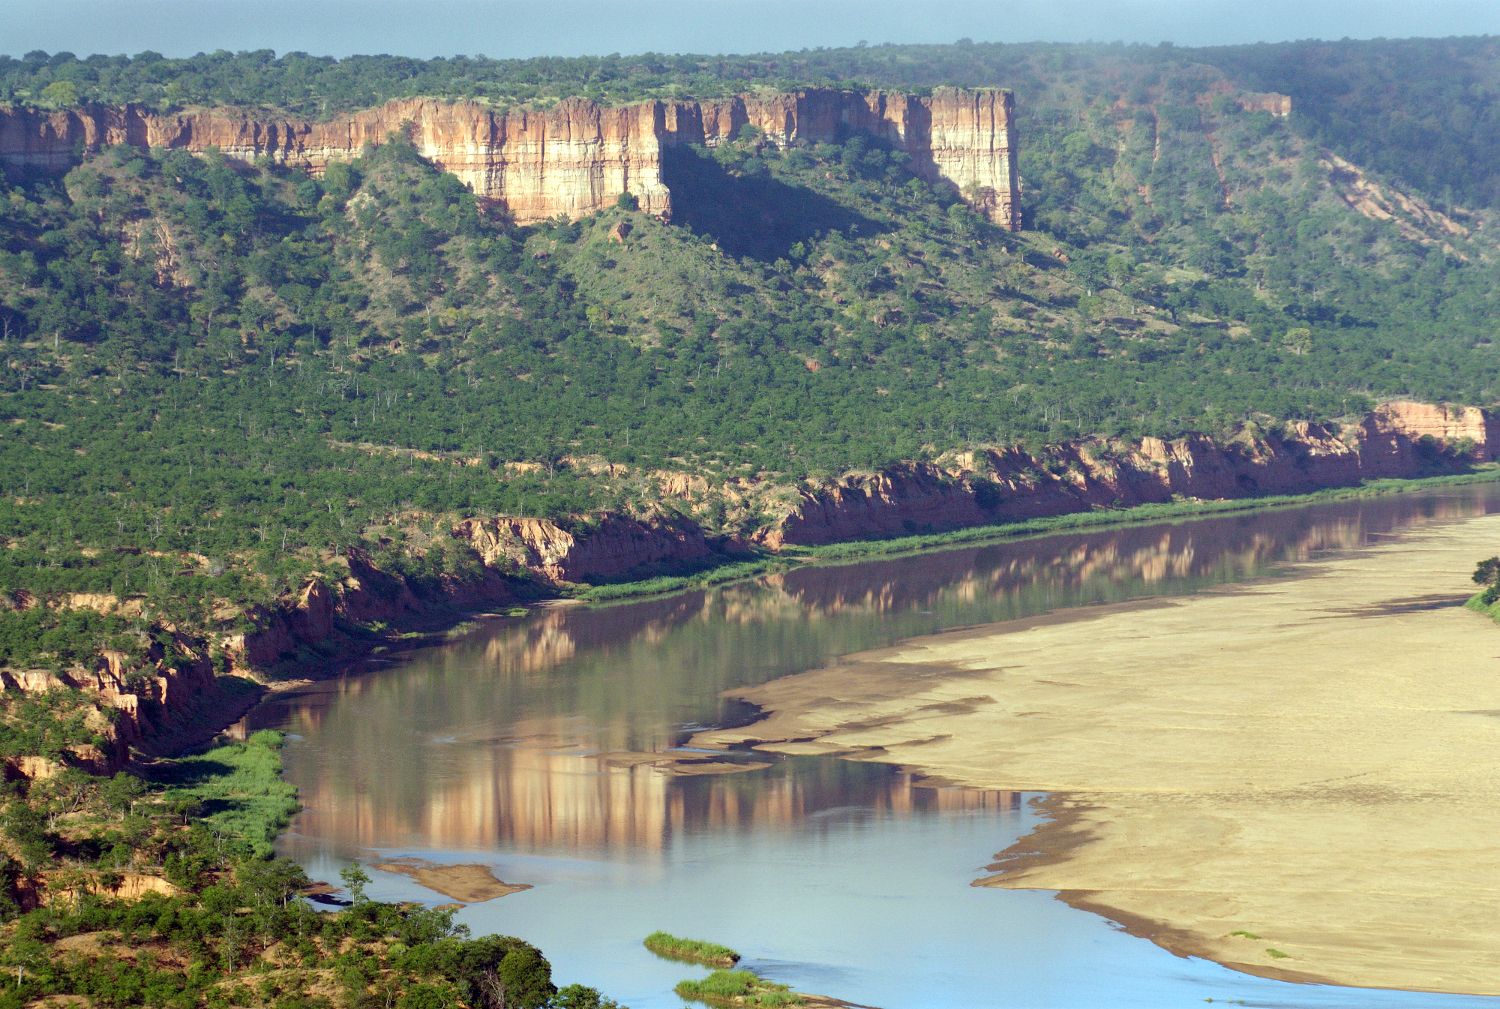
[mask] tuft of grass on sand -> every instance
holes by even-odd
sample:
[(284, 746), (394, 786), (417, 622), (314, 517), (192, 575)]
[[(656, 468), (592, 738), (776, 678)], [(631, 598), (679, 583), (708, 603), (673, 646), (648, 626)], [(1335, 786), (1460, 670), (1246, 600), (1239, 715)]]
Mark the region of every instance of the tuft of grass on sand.
[(787, 986), (768, 981), (748, 970), (721, 970), (715, 971), (706, 978), (680, 981), (674, 989), (679, 997), (703, 1002), (710, 1005), (760, 1007), (767, 1009), (796, 1009), (807, 1004), (801, 994), (791, 991)]

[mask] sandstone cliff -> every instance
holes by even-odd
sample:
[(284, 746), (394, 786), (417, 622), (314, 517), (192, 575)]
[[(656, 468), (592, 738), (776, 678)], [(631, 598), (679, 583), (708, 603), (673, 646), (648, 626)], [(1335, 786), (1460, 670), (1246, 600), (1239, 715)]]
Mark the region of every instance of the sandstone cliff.
[(557, 582), (608, 581), (654, 566), (680, 567), (706, 560), (713, 554), (701, 529), (687, 520), (669, 516), (643, 520), (617, 515), (602, 515), (594, 524), (581, 524), (570, 530), (548, 520), (503, 517), (465, 520), (454, 531), (454, 536), (471, 544), (487, 567), (514, 570)]
[(714, 145), (734, 139), (746, 125), (757, 128), (766, 139), (782, 147), (797, 143), (836, 143), (851, 134), (871, 135), (910, 155), (913, 172), (931, 182), (947, 182), (997, 223), (1016, 231), (1020, 226), (1015, 145), (1013, 96), (1009, 91), (941, 88), (924, 97), (877, 91), (864, 93), (826, 90), (807, 90), (765, 97), (739, 96), (726, 100), (671, 104), (664, 108), (663, 142)]
[(18, 758), (7, 770), (24, 778), (48, 778), (69, 764), (98, 773), (111, 773), (124, 764), (132, 747), (146, 747), (184, 729), (196, 716), (203, 715), (217, 726), (240, 716), (253, 698), (242, 690), (237, 697), (227, 681), (219, 681), (201, 639), (159, 626), (154, 640), (144, 655), (130, 661), (121, 653), (105, 650), (92, 668), (67, 670), (61, 673), (33, 670), (0, 670), (0, 690), (39, 694), (54, 691), (74, 691), (89, 698), (84, 727), (101, 742), (68, 745), (60, 760), (31, 756)]
[(1354, 485), (1365, 479), (1414, 476), (1433, 466), (1437, 452), (1481, 462), (1500, 458), (1500, 418), (1484, 410), (1391, 401), (1354, 423), (1336, 427), (1296, 421), (1277, 434), (1245, 429), (1225, 444), (1198, 433), (1171, 440), (1147, 437), (1137, 444), (1097, 439), (1060, 444), (1034, 454), (1017, 449), (970, 453), (938, 463), (903, 465), (801, 488), (776, 521), (757, 532), (757, 540), (769, 548), (938, 531), (1103, 508), (1165, 502), (1174, 498), (1225, 499)]
[(222, 152), (225, 156), (246, 161), (261, 157), (319, 175), (332, 162), (354, 158), (368, 144), (381, 144), (392, 132), (405, 134), (426, 159), (457, 176), (480, 197), (503, 207), (521, 224), (563, 215), (573, 219), (612, 205), (623, 192), (634, 195), (645, 212), (671, 215), (670, 180), (663, 177), (661, 148), (675, 144), (715, 144), (734, 137), (745, 124), (756, 126), (775, 143), (836, 141), (853, 132), (876, 136), (911, 154), (914, 171), (931, 181), (951, 184), (1001, 225), (1019, 228), (1012, 95), (1004, 91), (939, 89), (929, 97), (827, 90), (698, 102), (648, 102), (610, 109), (582, 99), (569, 99), (550, 109), (497, 111), (476, 103), (407, 99), (322, 122), (289, 120), (231, 108), (207, 108), (160, 114), (139, 106), (87, 107), (51, 113), (19, 108), (0, 108), (0, 162), (47, 171), (65, 171), (85, 153), (112, 145)]

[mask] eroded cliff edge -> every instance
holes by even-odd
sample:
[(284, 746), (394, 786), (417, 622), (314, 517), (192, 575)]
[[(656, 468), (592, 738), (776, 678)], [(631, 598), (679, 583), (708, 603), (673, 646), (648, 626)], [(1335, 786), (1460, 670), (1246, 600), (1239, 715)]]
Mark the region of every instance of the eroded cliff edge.
[[(1500, 459), (1500, 415), (1479, 409), (1394, 401), (1346, 424), (1289, 423), (1276, 431), (1248, 425), (1226, 440), (1198, 434), (1133, 442), (1095, 438), (1029, 452), (1018, 448), (966, 452), (941, 459), (797, 484), (740, 478), (717, 485), (703, 477), (678, 473), (628, 474), (653, 481), (658, 502), (643, 515), (599, 514), (553, 519), (474, 515), (455, 522), (448, 533), (474, 556), (465, 574), (418, 579), (383, 570), (364, 551), (350, 550), (289, 596), (240, 615), (220, 630), (164, 627), (143, 666), (105, 652), (93, 668), (56, 673), (0, 669), (0, 688), (33, 692), (69, 687), (96, 696), (100, 716), (93, 721), (107, 744), (78, 750), (70, 759), (106, 769), (126, 760), (131, 747), (169, 745), (184, 732), (226, 724), (255, 698), (245, 678), (226, 693), (225, 673), (256, 680), (285, 663), (334, 669), (381, 640), (369, 628), (429, 626), (444, 617), (565, 591), (566, 583), (615, 581), (703, 567), (753, 550), (774, 553), (791, 546), (934, 532), (1178, 499), (1233, 499), (1355, 485), (1367, 479), (1414, 476)], [(95, 596), (45, 600), (0, 597), (2, 605), (73, 607), (120, 613), (141, 600)], [(715, 534), (707, 517), (727, 504), (762, 518), (740, 535)], [(0, 771), (31, 775), (46, 769), (34, 762)]]
[(49, 113), (25, 108), (0, 108), (0, 163), (46, 171), (65, 171), (86, 154), (113, 145), (219, 152), (246, 162), (262, 157), (318, 175), (331, 163), (355, 158), (367, 144), (381, 144), (392, 132), (405, 134), (425, 157), (524, 224), (560, 216), (576, 218), (610, 206), (625, 192), (635, 196), (642, 210), (665, 216), (672, 214), (671, 180), (664, 175), (662, 149), (675, 145), (715, 145), (735, 138), (746, 125), (776, 144), (837, 142), (852, 134), (872, 136), (908, 153), (914, 173), (932, 182), (946, 182), (999, 225), (1015, 230), (1020, 227), (1012, 93), (1001, 89), (965, 90), (945, 88), (928, 95), (815, 89), (705, 101), (650, 101), (622, 107), (604, 107), (584, 99), (568, 99), (547, 110), (496, 110), (476, 103), (407, 99), (322, 122), (286, 119), (234, 108), (204, 108), (162, 114), (139, 106), (91, 106)]

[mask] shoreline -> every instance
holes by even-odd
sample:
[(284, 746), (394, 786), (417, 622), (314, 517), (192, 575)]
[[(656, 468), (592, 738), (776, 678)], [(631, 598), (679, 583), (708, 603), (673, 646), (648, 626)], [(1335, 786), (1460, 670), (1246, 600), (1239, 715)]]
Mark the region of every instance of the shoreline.
[[(953, 540), (914, 547), (911, 540), (862, 542), (852, 547), (871, 551), (866, 555), (824, 561), (820, 551), (792, 559), (792, 566), (825, 563), (842, 565), (891, 556), (941, 552), (945, 549), (1068, 534), (1077, 531), (1193, 521), (1228, 514), (1307, 506), (1327, 502), (1495, 482), (1500, 472), (1490, 469), (1478, 473), (1407, 481), (1381, 482), (1376, 487), (1336, 488), (1288, 498), (1195, 502), (1166, 506), (1173, 514), (1161, 515), (1162, 506), (1154, 506), (1148, 516), (1136, 508), (1114, 513), (1095, 512), (1061, 517), (1070, 521), (1070, 527), (1020, 533), (1015, 525), (959, 530)], [(1325, 974), (1223, 958), (1197, 935), (1150, 916), (1136, 913), (1102, 897), (1098, 890), (1058, 888), (1057, 896), (1069, 905), (1113, 920), (1129, 933), (1148, 939), (1177, 955), (1198, 956), (1243, 972), (1285, 981), (1349, 985)], [(394, 631), (385, 651), (368, 650), (336, 665), (331, 675), (271, 683), (255, 705), (349, 675), (373, 671), (366, 663), (380, 655), (394, 655), (445, 642), (454, 636), (454, 629), (469, 621), (516, 616), (515, 612), (491, 611), (452, 611), (444, 618), (424, 620), (427, 630), (420, 635)], [(1110, 609), (1144, 610), (1172, 604), (1168, 601), (1149, 599), (1089, 608), (1062, 621), (1052, 614), (1031, 621), (1038, 625), (1087, 621)], [(534, 600), (527, 608), (582, 605), (583, 601), (564, 597)], [(1074, 801), (1073, 793), (1049, 790), (1048, 804)], [(931, 776), (959, 780), (921, 768), (920, 761), (901, 760), (901, 764), (923, 770)], [(951, 635), (980, 635), (984, 627), (946, 632)], [(776, 712), (764, 710), (750, 727), (762, 724)], [(1038, 839), (1050, 821), (1021, 842)], [(1016, 853), (1010, 849), (997, 855), (997, 861)], [(834, 550), (850, 550), (850, 544), (835, 544)], [(1407, 987), (1415, 992), (1444, 990)]]
[[(763, 719), (742, 730), (700, 732), (695, 745), (814, 750), (897, 764), (930, 777), (975, 787), (1045, 792), (1046, 822), (998, 856), (980, 885), (1053, 891), (1067, 904), (1100, 915), (1178, 955), (1200, 957), (1241, 972), (1286, 981), (1436, 993), (1500, 995), (1500, 928), (1478, 909), (1473, 880), (1486, 878), (1492, 853), (1488, 752), (1500, 688), (1484, 679), (1500, 648), (1492, 628), (1463, 606), (1475, 544), (1500, 538), (1500, 515), (1449, 523), (1300, 567), (1297, 575), (1144, 607), (1134, 603), (1090, 609), (1061, 622), (1022, 621), (917, 638), (733, 694), (762, 708)], [(990, 688), (982, 713), (955, 702)], [(1251, 628), (1236, 630), (1231, 621), (1249, 615)]]
[[(854, 539), (813, 546), (791, 546), (760, 561), (734, 561), (690, 574), (661, 576), (591, 586), (576, 595), (549, 596), (532, 605), (567, 602), (599, 606), (667, 596), (746, 581), (807, 566), (846, 566), (872, 561), (940, 553), (947, 550), (1048, 538), (1078, 532), (1105, 531), (1142, 525), (1176, 524), (1229, 515), (1298, 508), (1314, 504), (1416, 493), (1441, 488), (1500, 482), (1500, 463), (1486, 463), (1463, 473), (1407, 478), (1380, 478), (1352, 486), (1333, 486), (1298, 494), (1179, 501), (1072, 512), (997, 524), (967, 526), (947, 531), (890, 538)], [(727, 568), (746, 568), (755, 565), (755, 569), (713, 577)], [(670, 586), (657, 587), (662, 581), (672, 581)]]
[(621, 605), (753, 581), (766, 575), (811, 567), (837, 567), (969, 548), (1153, 524), (1181, 524), (1209, 518), (1500, 482), (1500, 463), (1486, 463), (1462, 473), (1409, 478), (1381, 478), (1354, 486), (1329, 487), (1301, 494), (1184, 501), (1077, 512), (1001, 524), (965, 527), (945, 532), (902, 537), (853, 540), (808, 547), (791, 547), (757, 561), (735, 560), (685, 575), (654, 575), (639, 580), (604, 583), (575, 592), (564, 591), (546, 594), (539, 585), (537, 595), (509, 600), (511, 606), (499, 610), (490, 605), (472, 609), (445, 603), (395, 624), (379, 635), (345, 638), (331, 655), (278, 666), (281, 676), (265, 670), (254, 681), (261, 695), (231, 718), (195, 734), (196, 743), (163, 754), (186, 752), (204, 745), (252, 713), (261, 703), (351, 675), (361, 675), (373, 671), (364, 665), (375, 659), (441, 645), (463, 635), (465, 624), (524, 618), (535, 610), (552, 607)]
[[(1122, 932), (1148, 941), (1177, 956), (1207, 960), (1238, 972), (1287, 983), (1324, 985), (1355, 989), (1362, 987), (1310, 972), (1216, 958), (1213, 949), (1194, 933), (1098, 899), (1097, 890), (1055, 890), (1056, 898), (1069, 907), (1104, 918), (1118, 926)], [(973, 887), (1005, 888), (1001, 881), (1008, 870), (1048, 864), (1065, 858), (1068, 850), (1088, 843), (1089, 837), (1076, 830), (1083, 819), (1074, 797), (1068, 793), (1048, 792), (1032, 802), (1042, 819), (1036, 828), (996, 855), (996, 860), (985, 868), (992, 874), (970, 882)], [(1374, 989), (1442, 994), (1463, 994), (1415, 988), (1382, 988)]]

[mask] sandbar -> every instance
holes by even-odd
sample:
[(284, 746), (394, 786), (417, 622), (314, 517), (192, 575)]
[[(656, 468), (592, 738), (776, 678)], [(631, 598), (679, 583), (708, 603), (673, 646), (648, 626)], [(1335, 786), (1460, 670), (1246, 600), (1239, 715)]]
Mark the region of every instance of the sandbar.
[(926, 637), (735, 693), (768, 712), (754, 725), (699, 734), (694, 745), (755, 744), (768, 752), (817, 746), (902, 765), (964, 786), (1047, 792), (1048, 823), (1000, 856), (984, 885), (1052, 891), (1180, 954), (1202, 956), (1258, 975), (1347, 985), (1500, 995), (1500, 626), (1462, 607), (1476, 560), (1500, 552), (1500, 515), (1425, 528), (1386, 544), (1299, 566), (1283, 576), (1195, 596), (1067, 611), (1047, 618)]
[(428, 889), (464, 904), (478, 903), (530, 889), (532, 885), (508, 883), (497, 878), (487, 866), (476, 864), (440, 864), (413, 857), (401, 857), (374, 864), (375, 869), (409, 876)]

